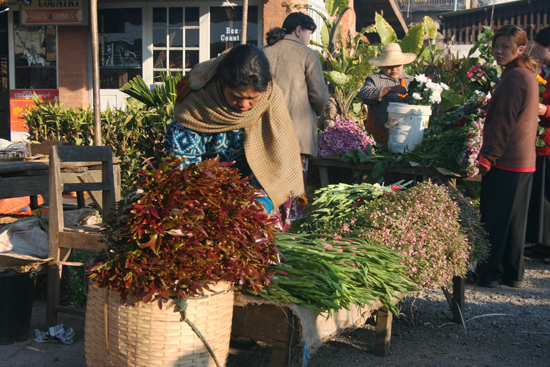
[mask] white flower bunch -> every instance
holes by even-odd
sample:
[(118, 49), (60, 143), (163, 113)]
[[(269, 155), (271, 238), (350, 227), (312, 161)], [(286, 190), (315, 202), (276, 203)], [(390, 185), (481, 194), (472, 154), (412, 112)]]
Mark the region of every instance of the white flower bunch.
[(430, 78), (423, 74), (420, 74), (414, 77), (414, 80), (409, 87), (408, 97), (404, 102), (417, 105), (429, 105), (439, 103), (441, 102), (441, 95), (444, 90), (448, 90), (450, 88), (444, 83), (435, 83)]

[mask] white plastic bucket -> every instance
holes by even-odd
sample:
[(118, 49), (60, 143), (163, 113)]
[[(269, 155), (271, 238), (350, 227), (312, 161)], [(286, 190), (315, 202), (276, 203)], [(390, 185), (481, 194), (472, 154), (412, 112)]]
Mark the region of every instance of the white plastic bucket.
[(389, 128), (388, 143), (389, 149), (393, 152), (402, 153), (407, 149), (411, 151), (422, 141), (425, 136), (425, 132), (428, 127), (429, 119), (432, 111), (430, 106), (411, 105), (403, 103), (394, 102), (390, 102), (388, 108), (388, 121), (385, 126)]

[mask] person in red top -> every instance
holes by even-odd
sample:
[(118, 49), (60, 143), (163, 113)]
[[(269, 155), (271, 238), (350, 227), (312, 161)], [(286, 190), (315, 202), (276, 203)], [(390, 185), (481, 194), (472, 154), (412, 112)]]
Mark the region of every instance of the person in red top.
[(512, 287), (522, 287), (525, 266), (523, 254), (528, 206), (536, 158), (535, 151), (535, 141), (537, 128), (538, 96), (538, 83), (535, 75), (536, 65), (525, 52), (528, 39), (526, 33), (516, 25), (506, 25), (496, 31), (492, 40), (492, 52), (498, 65), (504, 68), (501, 78), (489, 102), (483, 135), (483, 141), (479, 159), (479, 169), (482, 176), (480, 206), (481, 218), (487, 231), (491, 248), (488, 260), (478, 265), (476, 269), (479, 285), (492, 288), (498, 286), (500, 281)]
[[(539, 127), (538, 137), (543, 141), (545, 145), (536, 147), (536, 171), (534, 175), (528, 217), (526, 238), (526, 242), (536, 244), (525, 251), (532, 251), (546, 255), (550, 255), (550, 26), (538, 32), (534, 39), (535, 43), (531, 53), (534, 60), (540, 64), (541, 68), (541, 72), (540, 76), (547, 82), (545, 86), (544, 92), (540, 93), (540, 101), (538, 105)], [(550, 256), (543, 261), (550, 264)]]

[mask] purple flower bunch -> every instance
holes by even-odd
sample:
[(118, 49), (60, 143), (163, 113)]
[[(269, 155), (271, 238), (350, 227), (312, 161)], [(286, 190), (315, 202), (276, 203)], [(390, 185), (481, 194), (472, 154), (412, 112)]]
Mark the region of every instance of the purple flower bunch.
[(346, 119), (340, 116), (336, 116), (335, 125), (326, 127), (324, 131), (320, 133), (319, 140), (319, 155), (323, 157), (332, 156), (337, 156), (345, 153), (349, 151), (366, 151), (371, 145), (371, 153), (374, 154), (374, 147), (376, 143), (372, 137), (368, 135), (366, 131), (361, 128), (354, 119)]
[(472, 121), (467, 124), (467, 137), (465, 141), (465, 150), (460, 160), (460, 164), (468, 177), (473, 177), (479, 173), (478, 162), (478, 158), (482, 144), (483, 136), (484, 121), (485, 111), (478, 109), (479, 118)]

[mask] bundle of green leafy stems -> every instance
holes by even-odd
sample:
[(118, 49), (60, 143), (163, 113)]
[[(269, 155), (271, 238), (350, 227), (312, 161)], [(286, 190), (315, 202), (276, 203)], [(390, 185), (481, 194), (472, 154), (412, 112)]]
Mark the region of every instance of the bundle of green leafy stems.
[[(366, 151), (349, 151), (339, 156), (339, 159), (344, 162), (358, 163), (375, 163), (370, 175), (380, 183), (384, 181), (384, 176), (388, 168), (393, 167), (409, 167), (411, 162), (416, 162), (425, 164), (429, 163), (435, 159), (435, 156), (425, 152), (416, 151), (406, 151), (403, 153), (399, 153), (391, 152), (387, 146), (375, 146), (375, 154), (371, 154), (370, 150)], [(360, 182), (364, 174), (363, 170), (355, 170), (354, 177)]]
[[(306, 307), (320, 314), (326, 313), (328, 319), (334, 310), (345, 309), (349, 310), (352, 304), (362, 307), (378, 300), (397, 316), (398, 310), (395, 304), (401, 294), (417, 290), (413, 282), (402, 273), (403, 266), (399, 264), (400, 255), (390, 249), (355, 238), (346, 238), (324, 235), (285, 232), (276, 234), (276, 244), (283, 257), (280, 264), (270, 265), (268, 269), (276, 272), (269, 285), (256, 294), (263, 298), (281, 303), (292, 303)], [(255, 294), (250, 288), (249, 293)]]
[[(372, 200), (378, 197), (394, 191), (392, 187), (404, 188), (412, 184), (412, 180), (405, 183), (403, 179), (389, 186), (384, 186), (377, 184), (365, 184), (359, 185), (342, 183), (329, 185), (316, 191), (316, 198), (311, 206), (318, 208), (308, 215), (313, 219), (329, 221), (339, 216), (343, 216), (356, 210), (354, 204), (357, 200), (364, 201)], [(294, 223), (298, 224), (302, 222), (300, 218)]]

